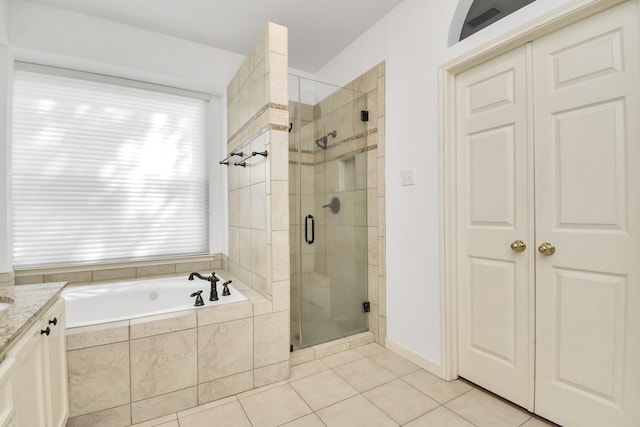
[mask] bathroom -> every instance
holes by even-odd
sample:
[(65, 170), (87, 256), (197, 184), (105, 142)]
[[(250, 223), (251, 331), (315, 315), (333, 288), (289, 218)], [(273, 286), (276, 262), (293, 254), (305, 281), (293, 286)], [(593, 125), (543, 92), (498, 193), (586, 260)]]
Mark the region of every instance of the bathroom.
[[(367, 95), (366, 178), (366, 296), (370, 304), (366, 328), (372, 340), (434, 374), (447, 378), (446, 327), (443, 315), (444, 250), (442, 242), (443, 194), (439, 87), (440, 65), (465, 54), (533, 20), (571, 3), (539, 0), (466, 41), (453, 45), (450, 34), (466, 1), (437, 5), (415, 0), (404, 0), (336, 55), (310, 72), (295, 68), (295, 59), (289, 57), (289, 67), (275, 61), (272, 65), (309, 81), (327, 82)], [(292, 293), (291, 272), (292, 259), (298, 255), (290, 245), (291, 212), (271, 213), (271, 220), (287, 218), (285, 223), (244, 227), (239, 222), (246, 211), (238, 207), (240, 215), (227, 214), (241, 188), (250, 188), (249, 193), (259, 192), (261, 182), (271, 210), (284, 207), (273, 200), (280, 197), (289, 206), (291, 167), (289, 145), (297, 130), (288, 95), (270, 100), (271, 104), (285, 105), (292, 119), (280, 120), (277, 107), (270, 119), (277, 126), (249, 141), (236, 142), (232, 139), (241, 126), (228, 114), (229, 123), (222, 122), (223, 111), (232, 111), (234, 87), (227, 87), (249, 53), (241, 54), (54, 6), (55, 2), (0, 1), (0, 128), (6, 129), (10, 104), (10, 85), (14, 59), (147, 81), (194, 91), (219, 94), (210, 100), (212, 126), (210, 133), (214, 147), (208, 161), (211, 166), (211, 199), (220, 201), (211, 211), (210, 232), (225, 238), (211, 240), (210, 254), (166, 263), (126, 263), (90, 270), (62, 268), (51, 271), (14, 271), (11, 256), (12, 251), (8, 227), (0, 227), (0, 283), (5, 285), (58, 281), (82, 282), (142, 278), (152, 275), (203, 273), (225, 269), (259, 295), (266, 295), (273, 304), (264, 315), (290, 311)], [(251, 158), (247, 168), (218, 165), (227, 153), (248, 143), (253, 151), (268, 151), (267, 159)], [(287, 354), (273, 358), (271, 376), (285, 375), (291, 332), (288, 318), (285, 314)], [(243, 229), (263, 240), (271, 253), (251, 256), (250, 244)], [(254, 181), (250, 174), (261, 161), (272, 162), (270, 175)], [(8, 175), (0, 176), (0, 197), (8, 201)], [(314, 349), (293, 352), (302, 361), (312, 361)], [(9, 222), (6, 201), (0, 215), (3, 225)], [(249, 187), (239, 185), (242, 173), (249, 173)], [(0, 153), (0, 160), (8, 164), (6, 149)], [(5, 132), (0, 138), (6, 147), (7, 137)], [(405, 182), (401, 179), (406, 173), (412, 178)], [(291, 135), (288, 131), (289, 123), (294, 123)], [(227, 76), (226, 80), (212, 78), (221, 75)], [(326, 127), (325, 136), (334, 130)]]

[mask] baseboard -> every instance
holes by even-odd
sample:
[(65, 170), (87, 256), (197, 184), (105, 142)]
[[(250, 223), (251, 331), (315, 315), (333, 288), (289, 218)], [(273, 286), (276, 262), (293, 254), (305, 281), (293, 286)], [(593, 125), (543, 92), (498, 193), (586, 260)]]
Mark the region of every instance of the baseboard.
[(394, 342), (386, 336), (385, 343), (385, 347), (417, 365), (440, 378), (444, 379), (441, 365), (438, 364), (432, 361), (401, 345)]

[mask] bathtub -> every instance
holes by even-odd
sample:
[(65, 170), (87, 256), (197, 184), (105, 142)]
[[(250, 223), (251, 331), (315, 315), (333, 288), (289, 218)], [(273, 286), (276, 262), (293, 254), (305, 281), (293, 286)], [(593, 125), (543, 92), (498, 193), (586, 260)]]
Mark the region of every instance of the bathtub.
[[(199, 279), (189, 281), (186, 276), (138, 280), (101, 285), (78, 286), (69, 288), (62, 293), (66, 303), (66, 327), (71, 328), (137, 318), (196, 308), (201, 308), (248, 300), (232, 285), (228, 285), (231, 295), (222, 297), (222, 284), (226, 280), (222, 279), (217, 286), (219, 301), (209, 301), (210, 283)], [(189, 296), (194, 292), (203, 290), (202, 295), (205, 305), (200, 307), (194, 307), (195, 298)]]

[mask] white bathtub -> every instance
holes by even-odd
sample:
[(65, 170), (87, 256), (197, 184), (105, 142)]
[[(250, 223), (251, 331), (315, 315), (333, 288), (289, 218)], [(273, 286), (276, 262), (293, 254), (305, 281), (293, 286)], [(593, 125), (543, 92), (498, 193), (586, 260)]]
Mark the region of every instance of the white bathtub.
[(194, 308), (195, 298), (189, 296), (194, 292), (202, 290), (202, 296), (206, 307), (241, 301), (246, 301), (245, 297), (231, 285), (228, 285), (231, 295), (222, 297), (224, 279), (218, 275), (222, 279), (217, 286), (219, 301), (209, 301), (210, 283), (197, 278), (190, 282), (186, 276), (178, 277), (138, 280), (102, 285), (91, 285), (67, 288), (62, 294), (66, 303), (66, 327), (69, 328), (142, 317)]

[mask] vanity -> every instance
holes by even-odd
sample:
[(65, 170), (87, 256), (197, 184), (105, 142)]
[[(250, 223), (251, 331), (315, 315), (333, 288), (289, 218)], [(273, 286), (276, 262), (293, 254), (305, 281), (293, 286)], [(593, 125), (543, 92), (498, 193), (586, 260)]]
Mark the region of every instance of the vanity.
[(66, 425), (68, 414), (67, 371), (65, 331), (65, 309), (64, 300), (60, 295), (67, 282), (0, 287), (0, 427), (29, 426), (41, 426), (62, 427)]

